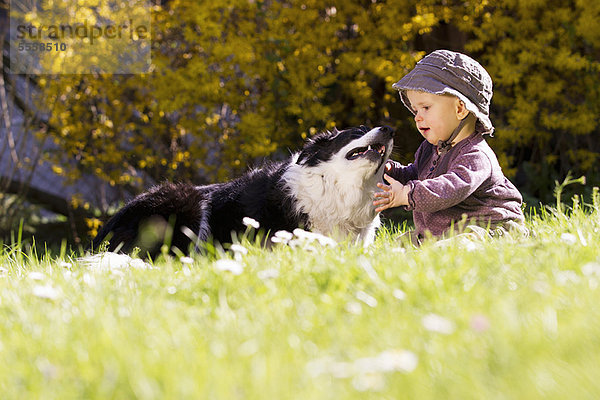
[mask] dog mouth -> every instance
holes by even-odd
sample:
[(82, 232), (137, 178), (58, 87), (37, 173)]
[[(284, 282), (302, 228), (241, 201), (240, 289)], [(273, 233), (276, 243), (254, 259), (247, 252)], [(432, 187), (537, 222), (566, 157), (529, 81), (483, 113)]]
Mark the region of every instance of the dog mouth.
[(358, 147), (354, 149), (347, 153), (346, 159), (350, 160), (354, 160), (358, 158), (365, 157), (370, 157), (371, 155), (375, 155), (379, 158), (385, 157), (386, 151), (386, 145), (379, 143), (370, 144), (365, 147)]

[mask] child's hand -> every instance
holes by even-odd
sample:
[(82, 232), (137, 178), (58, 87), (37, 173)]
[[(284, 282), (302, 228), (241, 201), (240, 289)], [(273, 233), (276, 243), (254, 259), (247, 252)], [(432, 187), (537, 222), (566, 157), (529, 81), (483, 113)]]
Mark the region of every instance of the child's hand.
[(388, 208), (404, 205), (408, 205), (408, 194), (410, 190), (410, 186), (402, 184), (385, 173), (383, 178), (391, 184), (387, 185), (383, 183), (378, 183), (377, 186), (384, 191), (380, 192), (376, 192), (374, 195), (375, 199), (373, 203), (374, 206), (378, 206), (375, 210), (376, 212), (380, 212)]

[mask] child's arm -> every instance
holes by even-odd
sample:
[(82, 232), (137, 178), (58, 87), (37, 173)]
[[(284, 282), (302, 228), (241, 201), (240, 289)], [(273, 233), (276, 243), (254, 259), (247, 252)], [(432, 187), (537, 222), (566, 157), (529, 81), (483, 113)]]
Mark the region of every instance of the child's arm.
[(379, 212), (391, 207), (406, 206), (406, 210), (413, 210), (421, 212), (434, 212), (449, 208), (463, 201), (475, 191), (490, 176), (492, 168), (490, 160), (481, 152), (475, 151), (459, 156), (453, 162), (448, 172), (435, 178), (420, 180), (411, 180), (405, 185), (386, 174), (384, 177), (391, 185), (379, 183), (378, 187), (384, 191), (375, 193), (373, 205), (377, 206), (376, 211)]
[(405, 166), (396, 161), (390, 160), (386, 164), (385, 169), (385, 173), (401, 183), (406, 184), (408, 181), (417, 179), (418, 176), (416, 163), (408, 164), (410, 165)]
[(408, 210), (415, 210), (421, 212), (434, 212), (446, 209), (454, 206), (462, 202), (473, 193), (491, 176), (492, 170), (492, 164), (488, 157), (480, 151), (474, 151), (461, 155), (454, 160), (447, 172), (434, 178), (418, 181), (410, 181), (411, 189), (408, 195)]
[(410, 182), (418, 179), (418, 171), (419, 161), (425, 149), (430, 149), (430, 145), (424, 140), (415, 153), (415, 161), (409, 165), (405, 166), (396, 161), (390, 160), (386, 163), (385, 169), (384, 178), (389, 184), (381, 183), (376, 184), (383, 191), (379, 192), (375, 192), (374, 197), (373, 205), (377, 206), (376, 212), (380, 212), (388, 208), (404, 205), (409, 206), (408, 196), (412, 186)]
[(427, 141), (423, 141), (416, 152), (414, 162), (405, 166), (396, 161), (388, 160), (385, 167), (385, 173), (401, 183), (406, 184), (410, 181), (418, 179), (418, 174), (420, 162), (422, 158), (426, 159), (431, 151), (432, 147)]

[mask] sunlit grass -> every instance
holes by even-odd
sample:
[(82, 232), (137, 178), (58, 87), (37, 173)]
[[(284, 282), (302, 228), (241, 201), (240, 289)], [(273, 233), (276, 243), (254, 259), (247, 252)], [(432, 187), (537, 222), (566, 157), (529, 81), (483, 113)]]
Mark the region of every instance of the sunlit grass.
[(529, 238), (500, 238), (471, 244), (454, 241), (444, 247), (430, 242), (418, 249), (401, 247), (392, 234), (384, 231), (368, 250), (345, 242), (333, 247), (314, 242), (295, 247), (280, 245), (265, 251), (244, 240), (236, 258), (230, 253), (180, 259), (160, 259), (150, 268), (88, 267), (64, 250), (60, 256), (23, 254), (24, 245), (6, 246), (0, 252), (0, 392), (3, 399), (135, 398), (150, 399), (365, 399), (467, 399), (596, 398), (600, 396), (600, 257), (600, 211), (578, 206), (567, 215), (551, 210), (532, 215), (527, 224), (535, 234)]

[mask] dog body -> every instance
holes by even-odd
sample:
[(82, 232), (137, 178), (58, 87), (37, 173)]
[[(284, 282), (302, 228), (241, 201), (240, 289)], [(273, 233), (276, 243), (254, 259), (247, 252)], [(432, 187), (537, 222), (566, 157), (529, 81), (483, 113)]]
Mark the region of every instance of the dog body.
[[(392, 149), (392, 130), (387, 127), (369, 129), (362, 127), (319, 134), (308, 140), (301, 151), (292, 155), (287, 161), (267, 164), (262, 168), (251, 170), (241, 177), (228, 182), (202, 186), (168, 183), (155, 187), (136, 197), (109, 220), (93, 241), (93, 246), (96, 250), (105, 239), (109, 240), (108, 250), (130, 252), (135, 246), (152, 255), (158, 253), (165, 231), (172, 229), (171, 245), (186, 253), (192, 245), (211, 240), (222, 243), (232, 242), (232, 232), (244, 232), (246, 228), (242, 221), (246, 216), (259, 222), (262, 229), (271, 235), (280, 230), (292, 231), (299, 227), (337, 238), (352, 237), (369, 244), (374, 238), (375, 230), (379, 225), (379, 217), (372, 204), (376, 183), (382, 179), (383, 169)], [(160, 234), (143, 237), (146, 225), (160, 226)]]

